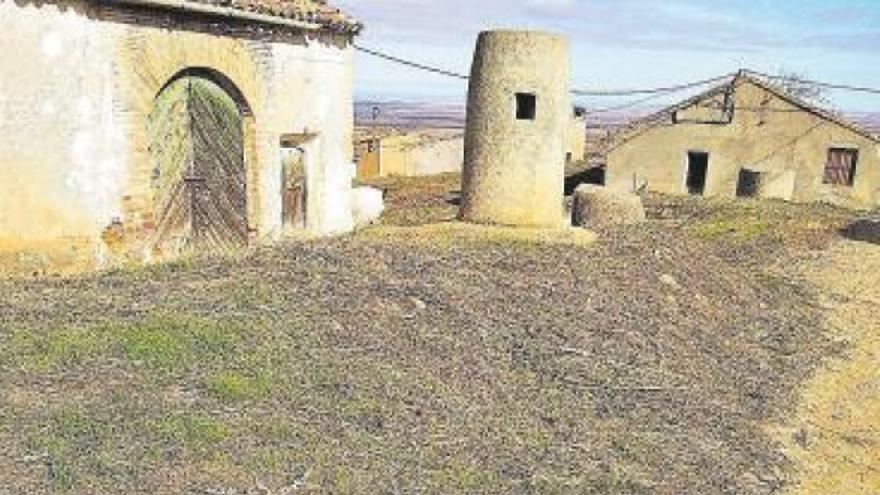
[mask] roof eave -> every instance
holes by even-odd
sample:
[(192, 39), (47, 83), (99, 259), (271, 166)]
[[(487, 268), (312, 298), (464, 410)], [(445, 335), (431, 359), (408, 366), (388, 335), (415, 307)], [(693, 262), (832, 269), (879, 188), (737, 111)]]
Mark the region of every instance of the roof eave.
[(297, 30), (314, 32), (325, 31), (346, 34), (354, 36), (361, 32), (363, 26), (360, 22), (326, 24), (243, 10), (231, 7), (214, 5), (186, 0), (116, 0), (116, 3), (159, 9), (192, 12), (242, 21), (278, 26)]

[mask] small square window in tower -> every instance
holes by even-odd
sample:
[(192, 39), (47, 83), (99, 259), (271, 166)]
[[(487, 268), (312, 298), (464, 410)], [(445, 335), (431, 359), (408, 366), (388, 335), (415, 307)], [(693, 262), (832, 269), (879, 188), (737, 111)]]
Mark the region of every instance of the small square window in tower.
[(536, 95), (531, 93), (516, 93), (516, 116), (517, 120), (535, 120), (536, 116)]
[(859, 155), (858, 149), (833, 148), (829, 150), (823, 178), (823, 183), (828, 184), (846, 186), (853, 186)]

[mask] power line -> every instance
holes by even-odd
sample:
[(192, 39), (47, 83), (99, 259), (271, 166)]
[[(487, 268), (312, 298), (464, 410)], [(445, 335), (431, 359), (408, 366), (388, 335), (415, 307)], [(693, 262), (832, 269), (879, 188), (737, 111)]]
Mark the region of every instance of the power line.
[(732, 74), (725, 75), (711, 78), (672, 86), (646, 89), (605, 90), (591, 90), (573, 89), (571, 92), (579, 96), (626, 96), (644, 94), (651, 94), (672, 93), (681, 91), (714, 83), (729, 78)]
[[(580, 96), (625, 96), (645, 94), (652, 95), (675, 92), (716, 82), (728, 78), (728, 74), (723, 76), (671, 86), (645, 89), (603, 90), (572, 89), (571, 93)], [(469, 76), (449, 70), (409, 60), (355, 44), (355, 49), (364, 53), (395, 63), (421, 70), (462, 80), (469, 80)]]
[(814, 85), (818, 87), (835, 90), (841, 90), (866, 93), (871, 94), (880, 94), (880, 88), (864, 87), (849, 85), (829, 83), (803, 78), (796, 76), (775, 76), (752, 70), (744, 71), (760, 77), (772, 80), (790, 81), (807, 84)]
[[(571, 93), (577, 96), (602, 97), (649, 95), (649, 97), (618, 106), (595, 110), (589, 113), (604, 113), (618, 109), (624, 109), (651, 100), (655, 97), (666, 95), (718, 82), (731, 77), (731, 73), (722, 76), (686, 83), (671, 86), (650, 88), (611, 90), (572, 89)], [(469, 80), (469, 76), (464, 74), (391, 55), (353, 43), (354, 48), (359, 51), (381, 59), (416, 69), (461, 80)], [(793, 76), (774, 76), (752, 70), (744, 70), (744, 72), (771, 80), (786, 80), (808, 84), (828, 89), (850, 91), (871, 94), (880, 94), (880, 88), (829, 83)]]
[(666, 88), (664, 92), (654, 91), (649, 96), (618, 105), (586, 111), (586, 115), (598, 115), (631, 108), (664, 97), (689, 89), (693, 89), (704, 86), (729, 80), (733, 78), (736, 74), (727, 74), (722, 76), (717, 77), (698, 82), (679, 85), (674, 87)]
[(597, 115), (609, 113), (616, 111), (628, 109), (669, 95), (667, 94), (655, 94), (650, 96), (622, 104), (585, 111), (585, 115)]
[(469, 76), (443, 69), (408, 60), (398, 57), (390, 55), (355, 44), (352, 45), (357, 50), (370, 55), (386, 60), (406, 66), (429, 72), (454, 78), (462, 80), (468, 80)]

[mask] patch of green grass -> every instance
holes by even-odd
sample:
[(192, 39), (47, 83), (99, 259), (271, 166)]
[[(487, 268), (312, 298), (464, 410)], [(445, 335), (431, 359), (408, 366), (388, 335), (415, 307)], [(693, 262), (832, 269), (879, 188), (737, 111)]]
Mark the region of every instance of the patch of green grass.
[(429, 483), (436, 488), (447, 490), (454, 489), (458, 491), (463, 490), (463, 493), (481, 493), (488, 489), (497, 488), (501, 482), (497, 473), (477, 467), (462, 465), (457, 462), (452, 465), (444, 466), (440, 469), (432, 471), (428, 474)]
[(730, 239), (736, 241), (747, 241), (755, 239), (769, 232), (771, 226), (770, 222), (761, 218), (753, 216), (742, 216), (738, 217), (724, 217), (716, 218), (696, 224), (692, 229), (697, 236), (709, 240), (714, 240), (724, 238)]
[(116, 480), (133, 480), (138, 476), (131, 466), (147, 459), (176, 459), (205, 460), (217, 458), (221, 444), (232, 436), (232, 428), (226, 423), (203, 413), (184, 412), (144, 417), (145, 411), (129, 410), (123, 422), (102, 410), (86, 410), (71, 406), (65, 406), (50, 415), (44, 426), (31, 431), (29, 450), (41, 455), (46, 468), (46, 475), (53, 488), (63, 492), (72, 491), (76, 493), (98, 481), (112, 483)]
[(269, 379), (265, 376), (249, 377), (237, 372), (229, 371), (224, 371), (215, 374), (207, 379), (205, 386), (209, 393), (219, 400), (226, 403), (236, 403), (260, 398), (266, 395), (269, 390)]
[(154, 421), (151, 426), (154, 433), (162, 440), (162, 444), (171, 446), (178, 450), (201, 457), (208, 456), (217, 449), (217, 447), (231, 436), (231, 429), (229, 425), (205, 414), (189, 413), (178, 413)]
[(20, 330), (13, 333), (8, 343), (8, 347), (2, 359), (17, 367), (32, 371), (49, 371), (79, 366), (93, 358), (106, 352), (110, 348), (112, 341), (107, 333), (98, 328), (73, 328), (46, 333), (24, 330)]
[(240, 341), (239, 329), (235, 326), (207, 319), (184, 316), (164, 315), (148, 319), (142, 323), (115, 329), (114, 335), (121, 335), (120, 346), (122, 353), (127, 359), (160, 375), (178, 373), (185, 370), (193, 361), (203, 366), (207, 363), (233, 356)]
[(92, 364), (96, 361), (112, 357), (123, 358), (134, 365), (163, 376), (182, 371), (194, 361), (203, 365), (213, 359), (233, 356), (240, 341), (240, 327), (225, 323), (203, 318), (167, 314), (151, 316), (141, 321), (128, 323), (111, 323), (95, 326), (49, 330), (21, 329), (13, 333), (3, 354), (2, 361), (26, 370), (39, 372), (67, 370)]
[(34, 450), (43, 453), (49, 479), (53, 486), (62, 490), (69, 490), (75, 487), (78, 479), (77, 465), (83, 458), (100, 451), (109, 434), (109, 428), (107, 424), (89, 415), (71, 408), (64, 408), (51, 416), (45, 429), (35, 436), (32, 442)]

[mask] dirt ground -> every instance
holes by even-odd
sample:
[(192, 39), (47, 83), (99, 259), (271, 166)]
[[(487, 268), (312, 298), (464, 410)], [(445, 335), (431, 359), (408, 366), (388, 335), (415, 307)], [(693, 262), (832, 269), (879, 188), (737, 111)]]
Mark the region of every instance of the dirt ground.
[(842, 241), (822, 255), (806, 261), (799, 267), (806, 279), (817, 288), (822, 306), (827, 312), (828, 323), (833, 337), (847, 345), (846, 355), (828, 362), (803, 388), (799, 404), (789, 423), (778, 431), (785, 446), (785, 451), (795, 464), (796, 482), (785, 493), (792, 495), (825, 494), (829, 495), (870, 494), (880, 493), (880, 318), (880, 246), (866, 242)]
[(824, 206), (648, 197), (648, 224), (599, 232), (517, 231), (454, 225), (459, 177), (445, 177), (383, 181), (389, 209), (380, 225), (349, 236), (260, 248), (237, 257), (184, 259), (180, 262), (75, 278), (0, 281), (0, 473), (0, 494), (399, 494), (681, 494), (872, 493), (875, 475), (877, 376), (873, 281), (880, 237), (865, 229), (861, 215)]

